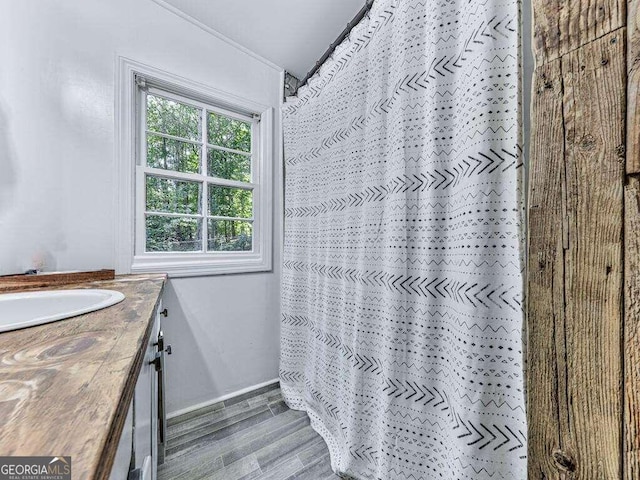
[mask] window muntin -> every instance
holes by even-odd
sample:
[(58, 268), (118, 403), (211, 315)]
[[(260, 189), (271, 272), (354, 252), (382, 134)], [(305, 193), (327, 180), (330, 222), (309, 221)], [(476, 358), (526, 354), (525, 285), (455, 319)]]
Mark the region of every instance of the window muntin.
[(155, 255), (199, 253), (205, 256), (218, 256), (233, 253), (244, 255), (257, 252), (259, 247), (256, 243), (260, 227), (257, 212), (259, 186), (256, 181), (260, 129), (256, 118), (235, 113), (216, 106), (159, 89), (149, 87), (141, 91), (142, 97), (140, 104), (145, 110), (140, 114), (142, 143), (137, 175), (145, 180), (138, 181), (139, 215), (144, 217), (144, 222), (138, 222), (136, 248), (136, 255)]

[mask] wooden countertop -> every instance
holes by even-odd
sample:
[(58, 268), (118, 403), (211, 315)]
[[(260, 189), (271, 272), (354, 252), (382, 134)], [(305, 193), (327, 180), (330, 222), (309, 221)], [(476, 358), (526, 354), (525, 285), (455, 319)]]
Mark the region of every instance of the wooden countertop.
[(126, 297), (124, 301), (109, 308), (53, 323), (0, 334), (0, 456), (72, 456), (72, 479), (104, 479), (108, 478), (143, 359), (157, 305), (167, 278), (163, 275), (117, 276), (115, 280), (68, 285), (54, 288), (101, 288), (121, 291)]

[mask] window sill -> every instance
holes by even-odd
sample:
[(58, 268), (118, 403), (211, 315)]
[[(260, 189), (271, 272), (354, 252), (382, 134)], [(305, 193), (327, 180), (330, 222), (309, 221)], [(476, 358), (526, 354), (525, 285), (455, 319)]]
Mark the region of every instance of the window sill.
[(198, 256), (172, 256), (171, 258), (154, 256), (135, 256), (131, 268), (131, 273), (166, 273), (172, 278), (222, 275), (263, 272), (271, 271), (272, 267), (270, 262), (258, 255), (246, 256), (230, 255), (225, 258), (217, 258)]

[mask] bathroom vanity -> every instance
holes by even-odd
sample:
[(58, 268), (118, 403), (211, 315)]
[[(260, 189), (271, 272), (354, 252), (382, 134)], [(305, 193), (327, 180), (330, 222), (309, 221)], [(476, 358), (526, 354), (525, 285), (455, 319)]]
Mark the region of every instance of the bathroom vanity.
[(125, 480), (129, 478), (155, 480), (158, 459), (163, 454), (157, 439), (162, 440), (162, 382), (163, 355), (167, 347), (160, 336), (162, 312), (161, 297), (166, 277), (162, 275), (119, 276), (115, 280), (69, 285), (62, 288), (94, 288), (115, 290), (123, 293), (126, 299), (111, 307), (61, 321), (0, 334), (0, 456), (71, 456), (73, 478)]

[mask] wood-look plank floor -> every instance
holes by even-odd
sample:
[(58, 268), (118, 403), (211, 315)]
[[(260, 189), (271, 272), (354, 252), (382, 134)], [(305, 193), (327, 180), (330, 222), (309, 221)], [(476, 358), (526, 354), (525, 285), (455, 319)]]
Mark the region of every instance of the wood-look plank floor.
[(327, 446), (324, 441), (310, 426), (306, 413), (289, 409), (284, 402), (278, 384), (266, 387), (169, 420), (165, 463), (159, 467), (159, 480), (336, 480), (340, 478), (332, 472)]

